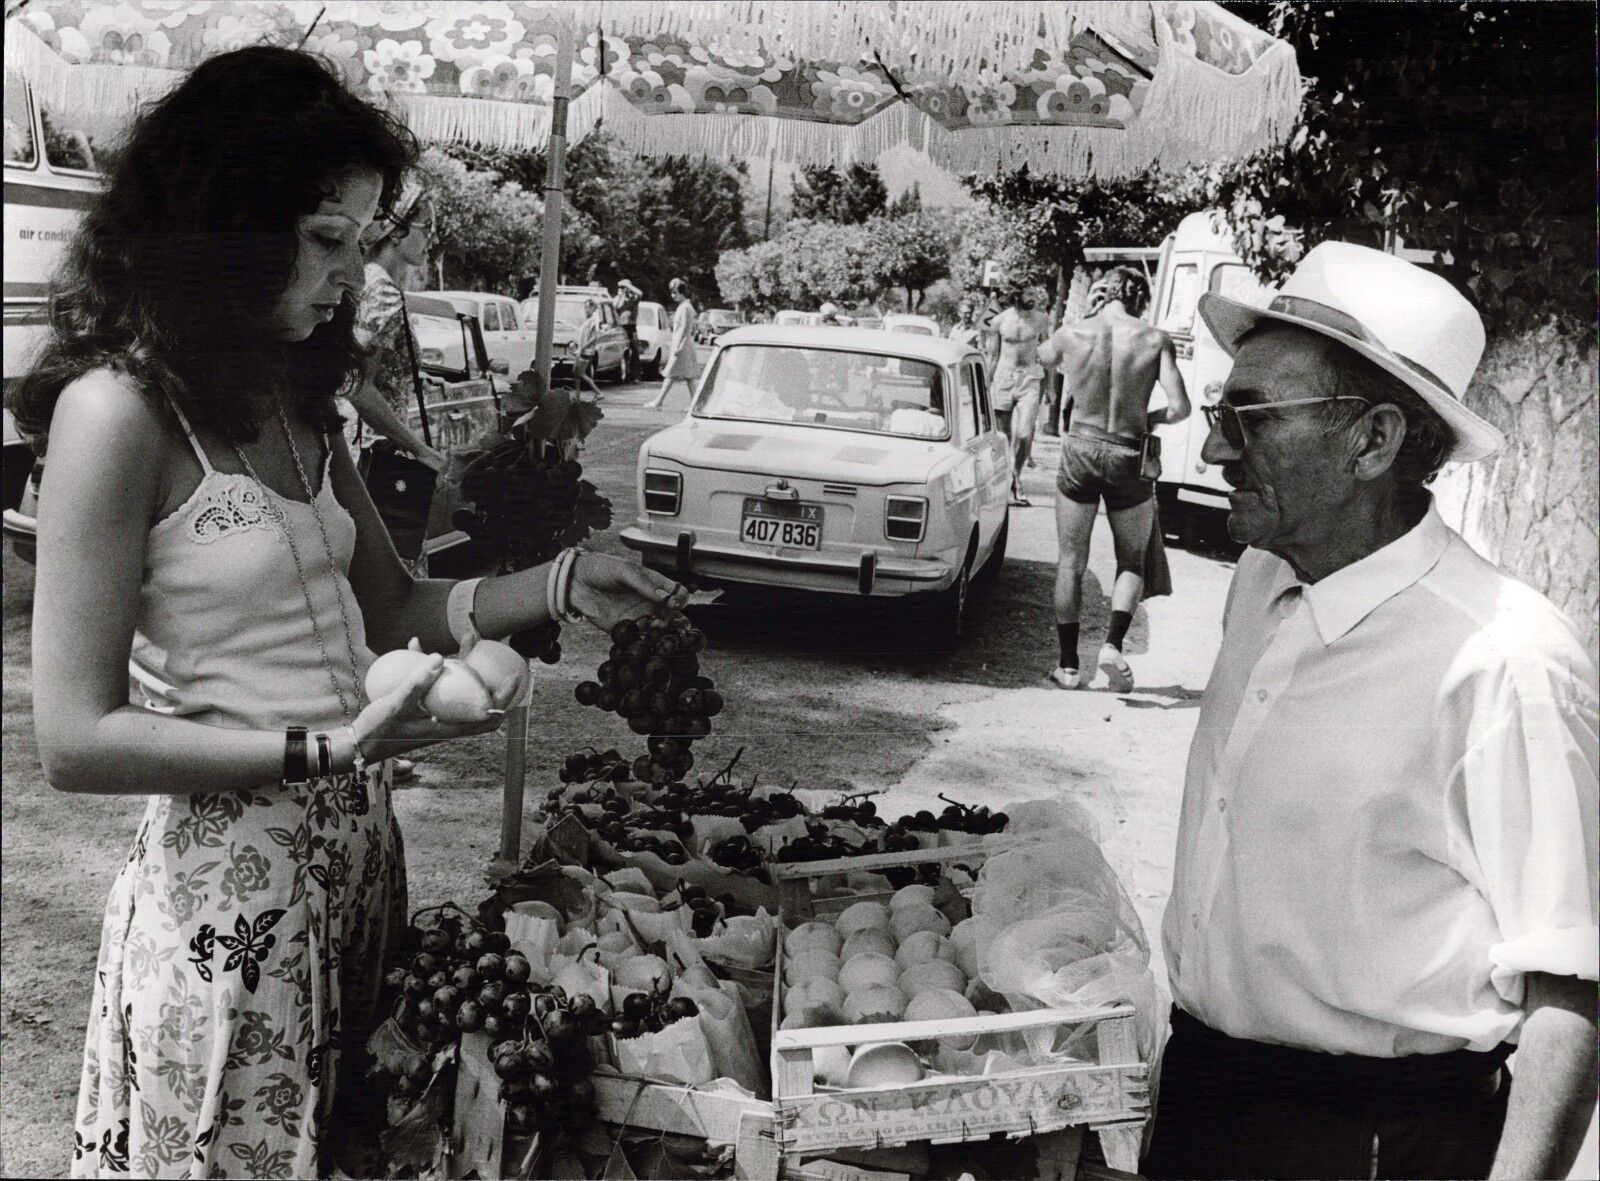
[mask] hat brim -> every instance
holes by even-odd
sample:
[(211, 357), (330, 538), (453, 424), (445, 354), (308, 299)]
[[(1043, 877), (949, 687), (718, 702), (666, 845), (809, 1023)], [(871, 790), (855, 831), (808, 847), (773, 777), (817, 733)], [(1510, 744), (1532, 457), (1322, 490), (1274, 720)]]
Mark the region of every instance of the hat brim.
[(1205, 293), (1199, 298), (1198, 310), (1214, 338), (1230, 357), (1236, 354), (1241, 338), (1264, 321), (1288, 324), (1328, 337), (1363, 356), (1407, 386), (1428, 404), (1451, 429), (1455, 442), (1447, 461), (1465, 463), (1494, 456), (1504, 445), (1504, 436), (1498, 429), (1463, 405), (1461, 401), (1386, 350), (1317, 322), (1287, 313), (1251, 306), (1214, 293)]

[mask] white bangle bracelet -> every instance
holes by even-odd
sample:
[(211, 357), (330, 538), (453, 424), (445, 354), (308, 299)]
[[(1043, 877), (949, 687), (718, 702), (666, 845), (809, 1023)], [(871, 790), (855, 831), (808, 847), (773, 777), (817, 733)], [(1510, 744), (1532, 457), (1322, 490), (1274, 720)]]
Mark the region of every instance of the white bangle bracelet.
[(560, 570), (567, 551), (563, 551), (551, 562), (546, 585), (546, 601), (548, 617), (551, 622), (559, 623), (560, 619), (557, 598)]
[(566, 552), (567, 558), (558, 587), (557, 596), (557, 604), (562, 621), (577, 623), (584, 621), (585, 617), (580, 613), (572, 610), (570, 600), (573, 579), (578, 559), (585, 551), (577, 547), (571, 547)]
[(474, 578), (456, 582), (451, 588), (447, 602), (447, 621), (449, 629), (459, 648), (467, 647), (481, 638), (476, 626), (473, 610), (477, 589), (483, 578)]

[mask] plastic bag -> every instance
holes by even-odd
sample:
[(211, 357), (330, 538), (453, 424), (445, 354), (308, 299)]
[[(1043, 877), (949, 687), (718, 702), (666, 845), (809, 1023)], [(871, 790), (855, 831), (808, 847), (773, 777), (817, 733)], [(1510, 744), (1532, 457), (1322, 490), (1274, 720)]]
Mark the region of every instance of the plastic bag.
[[(1148, 1057), (1154, 1047), (1158, 1011), (1155, 981), (1149, 967), (1149, 944), (1129, 895), (1088, 831), (1070, 823), (1071, 807), (1042, 802), (1042, 808), (1023, 807), (1024, 823), (1051, 834), (1047, 841), (994, 856), (982, 868), (972, 901), (974, 915), (982, 920), (977, 955), (981, 981), (1019, 1011), (1040, 1007), (1085, 1010), (1113, 1003), (1129, 1003), (1137, 1009), (1140, 1052)], [(1095, 1033), (1092, 1027), (1030, 1030), (1025, 1039), (1036, 1058), (1050, 1056), (1093, 1057)]]

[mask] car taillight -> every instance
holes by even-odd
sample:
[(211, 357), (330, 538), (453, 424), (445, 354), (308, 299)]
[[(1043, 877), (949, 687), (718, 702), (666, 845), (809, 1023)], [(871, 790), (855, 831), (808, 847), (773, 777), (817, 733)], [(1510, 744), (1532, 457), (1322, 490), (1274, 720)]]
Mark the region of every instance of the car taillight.
[(673, 516), (680, 511), (682, 476), (676, 471), (646, 470), (644, 477), (644, 505), (646, 512), (654, 515)]
[(926, 523), (927, 502), (924, 498), (891, 496), (886, 499), (885, 520), (885, 536), (892, 540), (915, 542), (922, 539)]

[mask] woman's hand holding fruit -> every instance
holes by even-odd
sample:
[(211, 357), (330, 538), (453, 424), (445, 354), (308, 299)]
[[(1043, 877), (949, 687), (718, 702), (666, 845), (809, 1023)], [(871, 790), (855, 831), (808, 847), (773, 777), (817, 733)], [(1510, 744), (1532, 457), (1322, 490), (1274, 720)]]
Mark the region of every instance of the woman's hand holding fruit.
[(572, 574), (570, 605), (592, 624), (609, 633), (616, 623), (624, 619), (633, 619), (664, 604), (680, 609), (688, 600), (688, 591), (670, 579), (633, 562), (602, 554), (583, 552), (576, 559)]
[(382, 654), (368, 670), (365, 684), (370, 702), (351, 726), (364, 759), (371, 760), (391, 757), (454, 738), (490, 732), (499, 727), (507, 709), (521, 697), (528, 680), (527, 661), (504, 644), (479, 640), (451, 659), (423, 652), (415, 639), (410, 647)]

